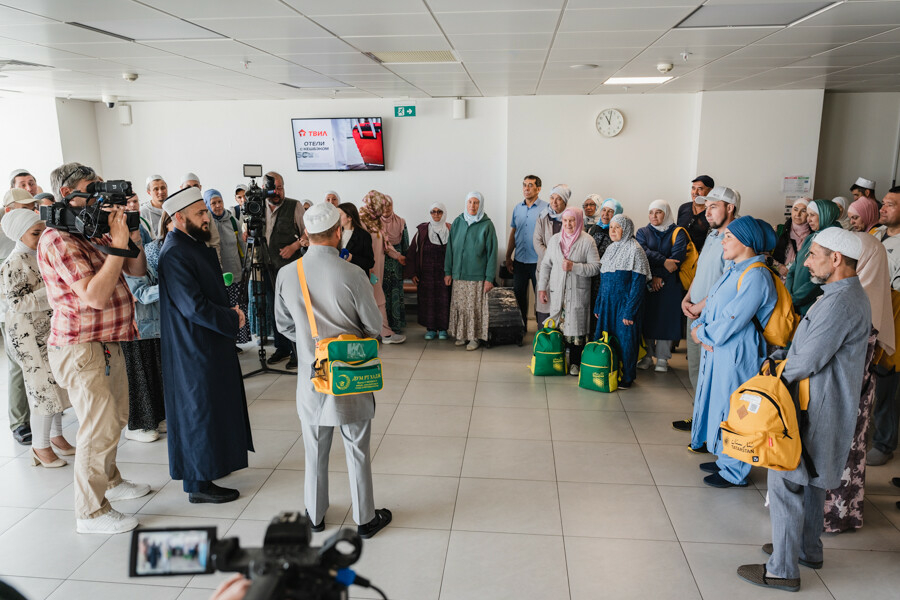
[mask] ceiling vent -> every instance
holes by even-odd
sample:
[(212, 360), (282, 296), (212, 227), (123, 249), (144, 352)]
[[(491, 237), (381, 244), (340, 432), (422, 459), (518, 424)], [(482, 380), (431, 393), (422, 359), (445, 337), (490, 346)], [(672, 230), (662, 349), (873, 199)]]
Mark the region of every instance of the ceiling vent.
[(365, 53), (365, 55), (382, 64), (407, 64), (430, 63), (457, 63), (459, 60), (452, 51), (446, 50), (435, 51), (431, 50), (423, 51), (405, 51), (383, 52), (375, 52)]
[(50, 70), (55, 68), (51, 66), (10, 59), (0, 59), (0, 71), (17, 71), (21, 72), (30, 71), (37, 71)]

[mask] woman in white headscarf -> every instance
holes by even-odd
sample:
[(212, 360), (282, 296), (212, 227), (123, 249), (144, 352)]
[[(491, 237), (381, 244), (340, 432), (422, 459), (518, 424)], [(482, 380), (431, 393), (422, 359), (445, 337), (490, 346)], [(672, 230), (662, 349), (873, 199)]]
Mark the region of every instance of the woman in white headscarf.
[(36, 255), (37, 243), (45, 224), (35, 212), (25, 209), (15, 209), (5, 215), (0, 225), (8, 238), (16, 242), (15, 248), (0, 268), (0, 302), (3, 306), (10, 354), (21, 367), (31, 412), (30, 421), (33, 434), (31, 456), (32, 465), (50, 468), (61, 467), (69, 464), (55, 453), (51, 444), (64, 456), (75, 454), (75, 450), (62, 435), (62, 413), (70, 404), (66, 393), (56, 382), (49, 367), (46, 341), (50, 332), (50, 319), (52, 314), (45, 285), (39, 271)]
[(446, 207), (441, 203), (433, 203), (430, 208), (430, 219), (418, 226), (406, 256), (406, 266), (405, 275), (417, 285), (417, 298), (418, 302), (417, 321), (427, 329), (425, 336), (426, 341), (438, 338), (444, 340), (448, 338), (448, 333), (450, 306), (450, 292), (444, 281), (444, 266), (450, 234), (450, 227), (446, 220)]
[(598, 211), (600, 210), (602, 199), (598, 194), (590, 194), (583, 202), (582, 207), (584, 227), (585, 232), (589, 230), (591, 226), (597, 223), (599, 219)]
[(676, 229), (669, 204), (664, 200), (656, 200), (649, 205), (649, 224), (638, 230), (634, 237), (642, 247), (650, 264), (652, 276), (649, 292), (646, 297), (646, 307), (643, 325), (643, 332), (648, 350), (647, 356), (638, 364), (638, 368), (647, 369), (653, 365), (652, 357), (656, 357), (656, 372), (668, 372), (668, 361), (671, 357), (671, 342), (682, 339), (683, 335), (680, 304), (684, 294), (678, 271), (686, 256), (688, 236), (683, 227), (675, 234)]
[[(536, 273), (540, 272), (541, 264), (551, 238), (562, 230), (562, 213), (566, 210), (568, 202), (571, 196), (571, 191), (567, 184), (559, 184), (552, 188), (549, 200), (549, 205), (538, 218), (534, 229), (533, 240), (534, 248), (538, 256), (536, 267)], [(550, 309), (550, 301), (542, 302), (540, 298), (536, 298), (536, 314), (539, 327), (549, 317)]]
[(336, 207), (337, 207), (341, 204), (341, 200), (339, 194), (333, 190), (328, 190), (325, 195), (325, 202), (330, 203)]
[(842, 228), (846, 230), (852, 230), (852, 229), (849, 217), (849, 212), (850, 201), (845, 197), (840, 196), (832, 198), (832, 200), (840, 209), (840, 215), (837, 221)]

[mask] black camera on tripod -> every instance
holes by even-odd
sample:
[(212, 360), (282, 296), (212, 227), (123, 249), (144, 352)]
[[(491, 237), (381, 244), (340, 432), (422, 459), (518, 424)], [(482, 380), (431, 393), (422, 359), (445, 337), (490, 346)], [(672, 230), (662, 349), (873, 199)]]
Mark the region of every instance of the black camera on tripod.
[(266, 200), (274, 195), (275, 181), (272, 176), (265, 176), (265, 187), (261, 188), (257, 185), (255, 179), (263, 176), (262, 165), (244, 164), (243, 168), (244, 176), (250, 178), (250, 185), (245, 194), (244, 204), (242, 210), (249, 235), (253, 237), (260, 237), (265, 230), (265, 218)]
[(382, 592), (348, 568), (360, 559), (362, 542), (356, 532), (346, 528), (332, 536), (320, 547), (310, 547), (312, 533), (309, 520), (299, 512), (282, 512), (272, 520), (267, 529), (262, 548), (241, 548), (237, 538), (216, 539), (216, 527), (164, 529), (136, 529), (132, 535), (130, 577), (205, 574), (221, 571), (242, 573), (252, 582), (244, 600), (267, 600), (271, 598), (327, 600), (347, 600), (347, 587), (352, 584), (370, 587), (384, 596)]

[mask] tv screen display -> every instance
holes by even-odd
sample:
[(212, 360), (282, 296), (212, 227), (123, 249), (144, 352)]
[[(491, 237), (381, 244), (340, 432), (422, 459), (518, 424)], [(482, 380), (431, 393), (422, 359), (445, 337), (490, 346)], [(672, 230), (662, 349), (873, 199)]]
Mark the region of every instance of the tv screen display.
[(381, 117), (365, 117), (359, 118), (305, 119), (292, 119), (293, 137), (298, 171), (385, 170), (382, 122)]

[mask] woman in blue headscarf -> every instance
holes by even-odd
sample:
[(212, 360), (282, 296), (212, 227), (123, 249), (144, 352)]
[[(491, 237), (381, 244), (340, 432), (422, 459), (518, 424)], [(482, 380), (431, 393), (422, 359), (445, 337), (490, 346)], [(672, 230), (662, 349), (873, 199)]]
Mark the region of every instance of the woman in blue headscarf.
[[(608, 198), (600, 204), (598, 195), (593, 194), (589, 198), (596, 197), (599, 204), (599, 213), (596, 222), (586, 229), (587, 233), (594, 239), (601, 262), (606, 250), (613, 242), (610, 236), (610, 224), (613, 217), (623, 213), (623, 207), (618, 201), (612, 198)], [(591, 303), (596, 302), (601, 285), (602, 272), (591, 279)], [(597, 319), (592, 311), (590, 322), (590, 332), (595, 330)]]
[[(225, 207), (223, 197), (217, 189), (208, 189), (203, 192), (203, 197), (211, 216), (211, 226), (217, 229), (220, 241), (220, 261), (223, 273), (232, 273), (232, 284), (226, 286), (229, 302), (234, 306), (238, 306), (247, 315), (247, 300), (246, 289), (241, 285), (243, 258), (246, 252), (246, 246), (240, 231), (240, 224), (231, 211)], [(251, 341), (249, 325), (245, 324), (239, 331), (236, 343), (241, 344)]]
[(745, 215), (729, 224), (723, 237), (723, 258), (730, 263), (708, 294), (705, 308), (693, 325), (691, 334), (695, 342), (701, 345), (701, 357), (694, 404), (691, 447), (700, 448), (705, 442), (709, 451), (718, 456), (718, 461), (700, 464), (700, 470), (711, 474), (703, 479), (706, 484), (715, 487), (746, 487), (751, 466), (723, 454), (719, 429), (720, 423), (726, 419), (729, 411), (731, 394), (741, 384), (756, 374), (766, 357), (766, 344), (753, 322), (754, 316), (764, 328), (772, 314), (777, 298), (774, 275), (766, 266), (762, 253), (772, 250), (776, 242), (775, 232), (767, 222)]

